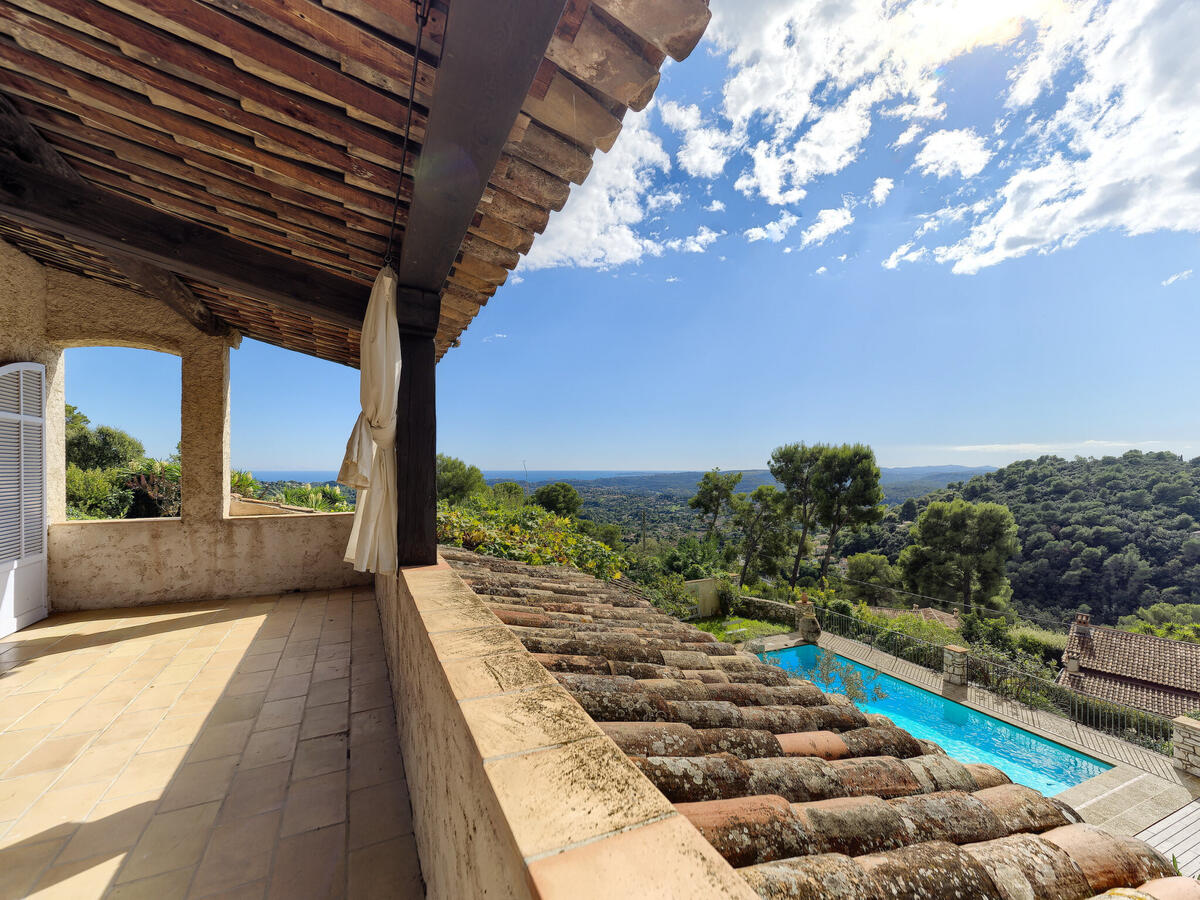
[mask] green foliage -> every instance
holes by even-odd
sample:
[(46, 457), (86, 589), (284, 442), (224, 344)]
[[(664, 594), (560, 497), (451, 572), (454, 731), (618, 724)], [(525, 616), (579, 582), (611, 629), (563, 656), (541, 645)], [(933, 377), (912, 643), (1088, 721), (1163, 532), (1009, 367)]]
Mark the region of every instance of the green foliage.
[(847, 562), (846, 581), (843, 592), (848, 598), (856, 602), (862, 601), (874, 605), (888, 605), (896, 600), (896, 595), (891, 590), (899, 585), (899, 576), (885, 555), (868, 553), (861, 553), (850, 556)]
[(1047, 666), (1055, 666), (1059, 664), (1066, 646), (1068, 635), (1065, 631), (1057, 632), (1026, 622), (1019, 622), (1009, 628), (1008, 632), (1014, 648), (1023, 652), (1040, 658)]
[(459, 459), (442, 454), (436, 454), (436, 485), (437, 497), (452, 504), (462, 502), (472, 495), (487, 492), (487, 486), (482, 473), (476, 466), (469, 465)]
[(880, 472), (871, 448), (862, 444), (845, 445), (824, 448), (812, 477), (812, 485), (816, 500), (815, 519), (827, 532), (825, 552), (822, 559), (820, 572), (822, 577), (826, 575), (838, 537), (843, 528), (853, 530), (879, 520), (883, 514), (883, 491), (880, 485)]
[(142, 459), (132, 465), (128, 474), (127, 486), (133, 491), (133, 501), (127, 517), (134, 518), (178, 517), (181, 510), (181, 467), (177, 457), (166, 460)]
[[(94, 429), (85, 424), (87, 418), (72, 407), (72, 414), (68, 416), (68, 424), (66, 430), (66, 460), (68, 464), (73, 464), (83, 470), (124, 468), (144, 456), (144, 448), (141, 442), (125, 432), (108, 426), (100, 426)], [(72, 417), (77, 421), (71, 425)]]
[(291, 506), (303, 507), (323, 512), (350, 512), (353, 508), (337, 485), (323, 484), (319, 485), (305, 484), (282, 484), (273, 489), (265, 499)]
[(263, 489), (263, 485), (255, 478), (252, 472), (240, 470), (230, 470), (231, 491), (245, 497), (256, 498)]
[[(1200, 459), (1187, 462), (1172, 453), (1130, 451), (1119, 457), (1065, 459), (1049, 456), (1020, 462), (969, 480), (955, 492), (964, 499), (1004, 503), (1014, 514), (1023, 551), (1007, 565), (1016, 606), (1022, 611), (1038, 611), (1062, 619), (1084, 608), (1099, 622), (1115, 623), (1120, 617), (1159, 603), (1200, 603), (1200, 536), (1192, 533), (1200, 513)], [(948, 500), (955, 493), (948, 490), (930, 496), (931, 500)]]
[(723, 578), (718, 581), (716, 591), (719, 607), (723, 616), (727, 616), (731, 613), (733, 606), (737, 599), (739, 592), (727, 578)]
[(733, 499), (733, 522), (742, 535), (741, 550), (743, 561), (739, 583), (744, 585), (754, 582), (760, 573), (777, 571), (780, 558), (787, 551), (786, 536), (788, 532), (785, 526), (787, 515), (786, 495), (772, 485), (760, 485), (750, 495), (738, 494)]
[(1200, 604), (1188, 603), (1173, 605), (1161, 601), (1147, 608), (1140, 608), (1130, 615), (1121, 617), (1118, 624), (1121, 629), (1137, 633), (1148, 634), (1200, 644)]
[(782, 485), (785, 497), (784, 521), (794, 533), (789, 537), (796, 547), (788, 580), (789, 586), (794, 588), (799, 580), (802, 563), (809, 552), (808, 535), (816, 523), (818, 496), (816, 478), (823, 455), (830, 449), (824, 445), (808, 446), (802, 443), (793, 443), (777, 447), (772, 453), (769, 465), (770, 474)]
[(1003, 616), (989, 617), (971, 611), (961, 617), (960, 632), (967, 643), (974, 647), (981, 644), (1003, 651), (1012, 651), (1014, 644), (1009, 632), (1008, 622)]
[(718, 467), (703, 475), (697, 486), (696, 494), (688, 501), (688, 507), (697, 510), (702, 517), (712, 516), (707, 527), (706, 538), (711, 539), (715, 535), (719, 518), (725, 508), (732, 506), (734, 490), (743, 477), (741, 472), (722, 473)]
[(583, 518), (576, 518), (576, 524), (580, 532), (605, 544), (614, 550), (620, 551), (622, 547), (622, 534), (619, 526), (607, 523), (599, 523)]
[(899, 563), (907, 587), (911, 591), (962, 605), (963, 611), (970, 611), (974, 605), (1001, 606), (1011, 593), (1006, 575), (1006, 563), (1020, 551), (1015, 521), (1007, 508), (993, 503), (969, 503), (960, 499), (947, 502), (934, 502), (927, 506), (910, 530), (912, 544), (901, 553)]
[(575, 488), (565, 482), (557, 482), (538, 488), (533, 495), (533, 501), (544, 509), (557, 515), (570, 517), (578, 514), (582, 504), (581, 498)]
[(68, 463), (66, 471), (66, 499), (69, 519), (92, 518), (123, 518), (129, 510), (133, 499), (133, 493), (126, 485), (128, 473), (120, 469), (98, 469), (84, 470), (74, 463)]
[(910, 612), (902, 613), (891, 618), (881, 613), (875, 613), (866, 608), (865, 604), (860, 604), (850, 612), (855, 618), (880, 628), (941, 646), (958, 643), (964, 639), (959, 632), (935, 620), (928, 620), (921, 616)]
[(440, 499), (437, 508), (437, 533), (439, 542), (489, 555), (537, 565), (570, 565), (605, 579), (618, 578), (623, 570), (624, 559), (607, 546), (581, 533), (573, 519), (556, 515), (535, 505), (528, 505), (517, 508), (503, 507), (484, 497), (477, 495), (456, 506)]
[(915, 521), (919, 513), (918, 506), (915, 498), (910, 497), (904, 501), (900, 508), (899, 514), (901, 521), (911, 522)]
[(526, 497), (524, 487), (515, 481), (504, 481), (492, 485), (491, 490), (493, 498), (499, 505), (509, 507), (518, 507), (526, 503)]
[(720, 641), (730, 643), (739, 643), (757, 638), (789, 633), (792, 629), (788, 626), (773, 622), (724, 614), (696, 620), (694, 624), (700, 629), (714, 635)]

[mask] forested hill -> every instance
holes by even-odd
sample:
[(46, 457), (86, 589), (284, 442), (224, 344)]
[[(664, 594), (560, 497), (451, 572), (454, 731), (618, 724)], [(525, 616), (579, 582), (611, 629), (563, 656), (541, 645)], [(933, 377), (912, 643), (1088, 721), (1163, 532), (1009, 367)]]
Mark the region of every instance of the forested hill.
[(1172, 453), (1130, 451), (1122, 456), (1097, 459), (1047, 457), (1018, 462), (922, 498), (918, 504), (960, 496), (969, 501), (989, 501), (1007, 505), (1017, 521), (1022, 552), (1008, 567), (1016, 606), (1065, 615), (1085, 605), (1103, 622), (1114, 625), (1118, 617), (1161, 601), (1200, 603), (1200, 458), (1187, 462)]

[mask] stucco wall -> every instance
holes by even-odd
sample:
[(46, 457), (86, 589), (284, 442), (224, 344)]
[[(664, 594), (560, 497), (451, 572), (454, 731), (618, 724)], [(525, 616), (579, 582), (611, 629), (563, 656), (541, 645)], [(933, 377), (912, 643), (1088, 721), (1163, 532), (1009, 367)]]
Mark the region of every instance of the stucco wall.
[[(229, 518), (229, 351), (240, 339), (207, 337), (162, 303), (127, 290), (44, 267), (0, 240), (0, 362), (33, 361), (47, 365), (47, 477), (49, 528), (49, 599), (51, 610), (88, 609), (364, 585), (370, 581), (342, 561), (352, 519), (350, 514), (276, 516), (269, 518)], [(183, 471), (181, 519), (67, 522), (65, 497), (64, 348), (101, 345), (135, 347), (170, 353), (181, 357), (181, 454)]]
[(198, 599), (212, 599), (368, 585), (371, 579), (342, 561), (352, 522), (352, 513), (230, 518), (216, 523), (169, 519), (66, 522), (52, 525), (49, 534), (50, 559), (49, 590), (53, 610), (99, 609)]
[(422, 869), (429, 898), (488, 897), (586, 900), (615, 897), (694, 898), (753, 898), (753, 892), (688, 821), (678, 813), (457, 575), (444, 564), (376, 578), (376, 590)]

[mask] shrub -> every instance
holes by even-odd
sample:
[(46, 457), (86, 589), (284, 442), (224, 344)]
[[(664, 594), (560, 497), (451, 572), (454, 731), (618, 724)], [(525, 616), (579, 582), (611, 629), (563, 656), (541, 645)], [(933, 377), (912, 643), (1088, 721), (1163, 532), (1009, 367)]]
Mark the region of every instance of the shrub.
[(252, 472), (240, 470), (230, 470), (231, 491), (250, 498), (257, 497), (263, 487), (261, 483), (256, 480)]
[(123, 518), (129, 510), (133, 500), (133, 493), (125, 484), (128, 479), (128, 473), (116, 468), (84, 470), (72, 462), (66, 469), (66, 497), (69, 518)]
[(498, 506), (486, 498), (476, 496), (456, 506), (439, 500), (437, 510), (437, 532), (439, 542), (497, 557), (538, 565), (570, 565), (605, 579), (618, 578), (623, 570), (624, 559), (607, 546), (581, 533), (572, 519), (554, 514), (537, 506), (529, 505), (513, 509)]
[(558, 482), (538, 488), (534, 493), (533, 498), (534, 502), (545, 509), (560, 516), (573, 516), (577, 515), (582, 505), (582, 500), (575, 488), (565, 482)]
[(718, 580), (716, 589), (719, 607), (723, 616), (729, 616), (734, 604), (739, 595), (738, 591), (727, 578), (722, 578)]
[(354, 509), (337, 485), (304, 485), (284, 485), (277, 488), (266, 498), (287, 505), (310, 508), (322, 512), (345, 512)]
[(1027, 622), (1021, 622), (1009, 628), (1009, 633), (1015, 648), (1020, 651), (1042, 659), (1045, 664), (1050, 665), (1059, 663), (1066, 646), (1068, 635), (1064, 632), (1055, 632)]
[(436, 454), (436, 489), (438, 499), (454, 503), (462, 502), (474, 494), (486, 493), (487, 486), (480, 469), (459, 459), (442, 454)]

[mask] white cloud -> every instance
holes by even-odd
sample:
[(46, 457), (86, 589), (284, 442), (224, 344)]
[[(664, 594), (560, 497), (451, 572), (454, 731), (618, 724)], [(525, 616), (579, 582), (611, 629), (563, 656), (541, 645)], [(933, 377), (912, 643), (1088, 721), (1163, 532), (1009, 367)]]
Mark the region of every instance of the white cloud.
[(676, 283), (680, 280), (677, 276), (668, 276), (665, 280), (666, 283)]
[(662, 209), (674, 209), (681, 205), (684, 199), (682, 194), (676, 191), (667, 191), (646, 197), (646, 209), (649, 211), (656, 211)]
[(1190, 268), (1176, 273), (1170, 276), (1161, 282), (1163, 287), (1167, 287), (1178, 281), (1186, 280), (1188, 278), (1193, 274), (1193, 270)]
[(986, 166), (992, 155), (986, 146), (985, 140), (971, 129), (940, 130), (926, 137), (914, 160), (914, 167), (919, 168), (923, 175), (935, 175), (938, 179), (952, 176), (956, 173), (965, 178), (974, 177)]
[(882, 262), (883, 267), (889, 269), (896, 269), (900, 262), (914, 262), (926, 256), (928, 252), (926, 248), (921, 248), (913, 249), (914, 243), (910, 242), (902, 245), (895, 250), (887, 259)]
[(728, 232), (724, 230), (718, 232), (702, 225), (695, 234), (685, 238), (668, 240), (664, 246), (669, 250), (696, 253), (704, 253), (710, 245)]
[(871, 192), (872, 203), (877, 206), (882, 204), (890, 193), (894, 186), (894, 180), (887, 177), (878, 177), (874, 183)]
[(899, 148), (907, 145), (913, 142), (923, 131), (923, 126), (917, 124), (913, 124), (900, 134), (897, 139), (891, 146), (894, 148)]
[(712, 212), (721, 212), (726, 209), (726, 205), (720, 199), (714, 199), (711, 203), (704, 207), (705, 211)]
[(591, 172), (584, 184), (572, 190), (572, 195), (562, 211), (554, 214), (546, 232), (538, 237), (521, 267), (530, 270), (558, 266), (605, 268), (638, 261), (647, 254), (658, 255), (663, 251), (656, 241), (639, 233), (638, 227), (646, 215), (645, 196), (656, 174), (670, 171), (670, 160), (659, 139), (647, 126), (647, 112), (628, 114), (619, 139), (611, 152), (598, 156)]
[(854, 220), (853, 215), (847, 207), (824, 209), (820, 210), (814, 223), (801, 233), (801, 246), (805, 247), (815, 244), (820, 244), (834, 234), (847, 228)]
[(820, 266), (815, 270), (814, 274), (819, 275), (826, 274), (828, 270), (826, 266)]
[(754, 242), (765, 239), (777, 243), (783, 239), (794, 225), (799, 221), (799, 217), (785, 210), (776, 220), (764, 226), (758, 226), (747, 229), (743, 234), (749, 242)]
[(489, 336), (483, 338), (481, 342), (484, 343), (492, 342), (496, 340), (501, 340), (505, 339), (509, 336), (504, 333), (496, 333)]
[(721, 174), (727, 161), (740, 142), (738, 137), (717, 127), (705, 124), (699, 107), (693, 104), (684, 106), (672, 101), (666, 101), (658, 106), (662, 120), (672, 130), (683, 135), (683, 143), (677, 154), (677, 161), (684, 171), (696, 177), (713, 178)]
[(1037, 45), (1014, 70), (1007, 102), (1016, 112), (1029, 108), (1063, 72), (1081, 73), (1057, 109), (1027, 125), (1031, 149), (1027, 158), (1018, 160), (1006, 182), (993, 193), (991, 207), (972, 222), (966, 234), (934, 251), (937, 259), (952, 264), (955, 272), (969, 273), (1032, 252), (1046, 253), (1073, 246), (1088, 235), (1107, 229), (1135, 236), (1161, 230), (1200, 232), (1200, 118), (1197, 114), (1196, 86), (1200, 81), (1200, 4), (1186, 0), (1080, 0), (1038, 29)]

